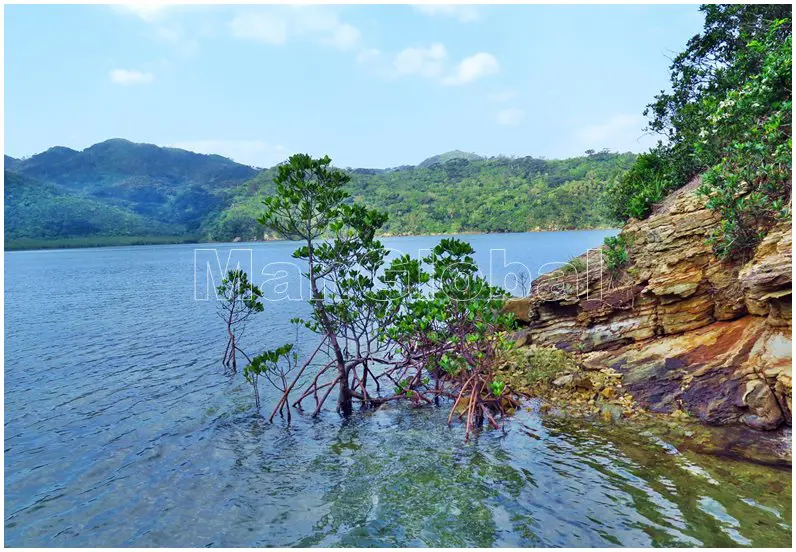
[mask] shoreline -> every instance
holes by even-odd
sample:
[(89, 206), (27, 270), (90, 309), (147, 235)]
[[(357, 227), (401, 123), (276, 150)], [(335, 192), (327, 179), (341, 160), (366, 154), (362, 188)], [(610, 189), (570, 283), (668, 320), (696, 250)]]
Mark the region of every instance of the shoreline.
[[(213, 244), (217, 245), (228, 244), (260, 244), (291, 240), (274, 239), (226, 241), (204, 240), (189, 237), (167, 236), (99, 236), (88, 238), (64, 238), (52, 240), (40, 240), (27, 238), (13, 242), (4, 242), (3, 252), (30, 251), (45, 251), (75, 249), (85, 249), (161, 245), (198, 245)], [(386, 233), (376, 235), (381, 239), (400, 238), (480, 235), (531, 234), (541, 233), (618, 230), (619, 228), (607, 226), (561, 229), (545, 229), (535, 228), (530, 230), (513, 232), (494, 232), (468, 231), (416, 234), (398, 234)]]

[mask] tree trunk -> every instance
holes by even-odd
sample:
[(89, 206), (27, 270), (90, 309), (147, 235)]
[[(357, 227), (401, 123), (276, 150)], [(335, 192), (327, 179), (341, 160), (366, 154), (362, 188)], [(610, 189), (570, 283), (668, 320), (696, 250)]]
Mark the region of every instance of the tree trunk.
[(342, 416), (349, 416), (353, 411), (352, 398), (348, 380), (348, 372), (341, 348), (323, 303), (323, 299), (318, 287), (318, 283), (315, 270), (312, 239), (307, 240), (309, 270), (308, 274), (313, 305), (320, 318), (321, 324), (335, 354), (339, 381), (338, 410)]
[(353, 410), (352, 398), (348, 380), (348, 372), (345, 366), (338, 364), (338, 372), (340, 379), (339, 383), (338, 410), (341, 415), (346, 417), (352, 414)]

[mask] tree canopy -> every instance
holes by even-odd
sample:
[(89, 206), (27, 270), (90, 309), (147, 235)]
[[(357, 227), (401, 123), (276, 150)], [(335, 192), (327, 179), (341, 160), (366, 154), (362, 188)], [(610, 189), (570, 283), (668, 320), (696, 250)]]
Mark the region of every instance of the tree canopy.
[(647, 108), (650, 130), (661, 134), (662, 140), (649, 152), (640, 156), (629, 172), (612, 186), (608, 194), (614, 216), (620, 219), (646, 217), (654, 204), (670, 191), (684, 185), (696, 175), (703, 175), (699, 192), (707, 198), (707, 204), (721, 215), (723, 223), (711, 239), (716, 253), (720, 258), (746, 258), (776, 220), (790, 217), (792, 154), (792, 9), (790, 5), (704, 5), (700, 9), (705, 15), (704, 30), (687, 42), (686, 49), (675, 57), (671, 66), (671, 92), (662, 91)]

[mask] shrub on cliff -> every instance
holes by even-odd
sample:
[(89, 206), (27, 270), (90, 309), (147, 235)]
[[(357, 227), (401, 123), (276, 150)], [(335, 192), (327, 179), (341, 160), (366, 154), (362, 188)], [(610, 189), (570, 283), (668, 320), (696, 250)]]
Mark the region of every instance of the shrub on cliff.
[(713, 98), (706, 99), (704, 104), (711, 109), (706, 126), (700, 131), (701, 141), (695, 146), (698, 155), (719, 160), (705, 172), (699, 192), (708, 198), (708, 206), (721, 214), (722, 222), (710, 239), (716, 253), (720, 258), (747, 257), (776, 220), (790, 217), (792, 154), (792, 38), (778, 39), (781, 27), (787, 23), (782, 20), (772, 24), (768, 34), (763, 40), (750, 42), (748, 50), (743, 56), (764, 56), (760, 72), (747, 79), (737, 90), (731, 90), (721, 102)]
[(647, 217), (654, 203), (662, 199), (664, 194), (685, 184), (696, 174), (705, 173), (700, 191), (709, 198), (708, 205), (722, 215), (722, 224), (711, 240), (717, 255), (722, 258), (743, 257), (756, 245), (775, 218), (789, 215), (791, 156), (792, 7), (784, 5), (705, 5), (700, 8), (706, 15), (704, 31), (689, 41), (686, 50), (676, 57), (671, 67), (672, 92), (659, 94), (645, 112), (650, 118), (649, 129), (662, 135), (666, 141), (638, 158), (634, 167), (609, 190), (613, 214), (620, 220)]

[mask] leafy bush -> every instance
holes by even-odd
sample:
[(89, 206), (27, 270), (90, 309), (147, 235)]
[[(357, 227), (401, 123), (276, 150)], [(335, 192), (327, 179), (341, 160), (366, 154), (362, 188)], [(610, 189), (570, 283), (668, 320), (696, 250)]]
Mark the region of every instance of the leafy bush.
[(661, 146), (649, 152), (640, 155), (631, 169), (617, 180), (615, 184), (609, 187), (607, 195), (612, 215), (618, 220), (623, 221), (629, 218), (642, 219), (647, 217), (654, 203), (660, 201), (674, 186), (675, 181), (670, 172), (667, 151)]
[(587, 269), (587, 265), (583, 258), (579, 257), (572, 257), (561, 269), (562, 274), (585, 274)]
[(672, 91), (660, 93), (644, 112), (651, 117), (648, 129), (662, 134), (667, 142), (638, 157), (632, 169), (612, 186), (608, 193), (611, 213), (620, 220), (648, 217), (652, 205), (668, 192), (685, 184), (696, 174), (704, 173), (699, 192), (708, 198), (707, 205), (721, 215), (721, 223), (709, 241), (720, 258), (743, 258), (748, 256), (777, 219), (790, 217), (792, 128), (792, 15), (790, 5), (705, 5), (700, 8), (705, 14), (705, 29), (688, 42), (687, 48), (675, 58), (671, 66)]
[(629, 256), (627, 250), (627, 243), (624, 236), (620, 235), (619, 236), (607, 237), (603, 240), (606, 247), (603, 251), (604, 260), (609, 271), (613, 273), (617, 272), (629, 262)]
[(721, 258), (747, 258), (765, 234), (767, 229), (779, 219), (790, 217), (789, 201), (791, 196), (792, 148), (792, 99), (789, 87), (792, 79), (791, 36), (781, 42), (777, 41), (778, 31), (785, 21), (776, 21), (763, 41), (749, 42), (749, 56), (765, 56), (760, 72), (747, 80), (739, 89), (730, 91), (723, 100), (706, 99), (705, 104), (712, 110), (707, 120), (710, 126), (701, 130), (701, 139), (696, 146), (697, 153), (707, 156), (716, 155), (720, 160), (705, 173), (699, 192), (708, 198), (707, 205), (721, 214), (722, 222), (710, 238), (715, 254)]
[[(388, 250), (374, 237), (388, 219), (385, 214), (351, 201), (345, 188), (352, 176), (332, 166), (328, 156), (316, 160), (305, 154), (296, 154), (279, 167), (275, 179), (276, 193), (262, 201), (267, 208), (258, 221), (282, 237), (300, 240), (292, 256), (306, 263), (305, 276), (309, 282), (311, 314), (304, 327), (318, 334), (321, 341), (290, 383), (287, 376), (297, 365), (288, 348), (265, 353), (251, 362), (244, 373), (255, 388), (255, 400), (258, 404), (257, 383), (259, 375), (279, 375), (268, 379), (283, 392), (269, 419), (290, 406), (287, 397), (296, 384), (301, 386), (301, 395), (292, 405), (301, 408), (303, 401), (315, 400), (314, 415), (318, 415), (333, 389), (338, 389), (337, 410), (344, 415), (352, 414), (354, 399), (367, 409), (395, 400), (407, 400), (416, 405), (437, 403), (443, 398), (453, 399), (452, 416), (459, 406), (467, 408), (465, 438), (485, 421), (499, 429), (496, 417), (517, 405), (514, 392), (495, 376), (497, 355), (510, 346), (502, 334), (514, 326), (513, 316), (502, 311), (507, 294), (479, 275), (470, 244), (454, 238), (440, 240), (428, 256), (416, 260), (405, 254), (387, 263)], [(313, 378), (300, 380), (307, 368), (317, 370)], [(327, 358), (320, 368), (312, 362), (316, 355)]]

